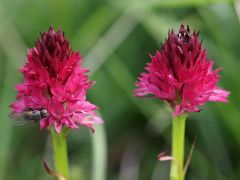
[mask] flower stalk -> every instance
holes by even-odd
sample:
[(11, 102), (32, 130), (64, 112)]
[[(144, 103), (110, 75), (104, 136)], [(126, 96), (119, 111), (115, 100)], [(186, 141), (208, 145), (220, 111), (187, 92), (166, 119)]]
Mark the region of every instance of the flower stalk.
[(50, 130), (52, 141), (53, 152), (54, 160), (55, 171), (58, 173), (59, 173), (64, 176), (66, 180), (69, 180), (69, 168), (68, 163), (67, 146), (67, 140), (66, 142), (68, 132), (67, 128), (63, 130), (62, 131), (61, 133), (57, 133), (54, 128), (51, 128)]
[(184, 144), (186, 117), (188, 116), (185, 114), (182, 115), (174, 117), (172, 123), (173, 123), (172, 130), (172, 157), (174, 157), (174, 159), (171, 164), (171, 170), (170, 174), (171, 180), (184, 180), (184, 169), (183, 171), (184, 163)]
[[(207, 50), (203, 48), (202, 43), (198, 38), (199, 32), (193, 31), (192, 33), (189, 27), (182, 24), (178, 31), (169, 31), (168, 37), (163, 44), (160, 50), (153, 55), (150, 56), (151, 62), (147, 64), (145, 68), (146, 72), (141, 73), (136, 83), (137, 89), (134, 90), (135, 95), (139, 97), (150, 97), (163, 100), (169, 103), (172, 108), (173, 121), (172, 144), (172, 156), (168, 157), (163, 154), (159, 154), (159, 160), (172, 160), (170, 176), (172, 180), (184, 180), (184, 175), (183, 165), (184, 161), (184, 143), (185, 123), (188, 112), (199, 112), (201, 111), (200, 107), (209, 101), (222, 102), (228, 102), (229, 91), (224, 90), (217, 86), (217, 83), (221, 77), (218, 73), (222, 68), (214, 69), (213, 70), (214, 62), (207, 58)], [(190, 161), (189, 159), (186, 167), (188, 167)]]

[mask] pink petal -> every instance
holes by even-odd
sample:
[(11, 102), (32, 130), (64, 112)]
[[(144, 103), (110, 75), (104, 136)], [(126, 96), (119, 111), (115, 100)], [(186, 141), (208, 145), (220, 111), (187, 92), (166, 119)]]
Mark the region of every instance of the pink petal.
[(161, 161), (168, 161), (175, 160), (175, 158), (171, 156), (167, 155), (167, 152), (163, 152), (159, 154), (158, 155), (158, 160)]

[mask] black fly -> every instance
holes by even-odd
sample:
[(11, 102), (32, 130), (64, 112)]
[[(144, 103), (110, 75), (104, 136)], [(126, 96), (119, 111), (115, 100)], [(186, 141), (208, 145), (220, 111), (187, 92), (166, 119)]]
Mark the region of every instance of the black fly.
[(41, 109), (37, 109), (27, 108), (28, 109), (24, 109), (22, 112), (16, 113), (12, 113), (9, 115), (10, 117), (13, 121), (14, 125), (19, 126), (29, 124), (36, 123), (40, 121), (42, 119), (48, 117), (49, 114), (47, 110), (42, 108)]

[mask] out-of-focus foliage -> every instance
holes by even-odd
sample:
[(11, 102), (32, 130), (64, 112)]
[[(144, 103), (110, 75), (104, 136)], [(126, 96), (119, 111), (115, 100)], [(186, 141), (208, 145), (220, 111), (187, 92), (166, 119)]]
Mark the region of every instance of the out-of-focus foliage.
[(85, 58), (85, 64), (90, 70), (89, 77), (97, 82), (89, 92), (88, 98), (100, 107), (99, 112), (105, 121), (104, 126), (98, 126), (96, 133), (92, 135), (87, 129), (83, 127), (71, 133), (68, 140), (68, 145), (72, 179), (115, 180), (160, 180), (168, 179), (169, 169), (169, 163), (156, 161), (158, 152), (171, 151), (171, 117), (165, 105), (159, 101), (148, 99), (138, 99), (132, 95), (136, 78), (150, 59), (147, 54), (152, 54), (159, 48), (166, 37), (170, 28), (177, 29), (181, 23), (187, 24), (192, 28), (201, 31), (200, 36), (203, 40), (203, 45), (208, 51), (208, 56), (215, 61), (215, 67), (223, 67), (221, 73), (222, 77), (220, 85), (231, 92), (230, 103), (226, 104), (218, 103), (210, 103), (203, 107), (202, 112), (190, 116), (187, 122), (186, 140), (187, 142), (186, 157), (195, 136), (196, 143), (191, 164), (186, 179), (206, 179), (231, 180), (240, 179), (240, 83), (239, 79), (240, 75), (240, 29), (239, 18), (240, 8), (236, 2), (224, 0), (183, 0), (115, 1), (108, 0), (104, 1), (50, 0), (34, 0), (16, 1), (0, 0), (0, 180), (6, 180), (51, 179), (43, 169), (42, 162), (44, 158), (52, 166), (50, 142), (47, 131), (40, 131), (37, 126), (13, 127), (8, 116), (9, 110), (8, 105), (14, 100), (16, 93), (14, 89), (15, 84), (22, 81), (22, 75), (16, 70), (25, 62), (27, 49), (33, 47), (37, 37), (51, 25), (62, 28), (69, 39), (74, 50), (78, 50)]

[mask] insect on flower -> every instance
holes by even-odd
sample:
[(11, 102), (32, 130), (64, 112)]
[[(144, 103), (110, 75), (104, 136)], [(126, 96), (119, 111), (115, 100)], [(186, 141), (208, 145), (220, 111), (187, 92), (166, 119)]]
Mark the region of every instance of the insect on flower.
[(13, 121), (14, 125), (18, 126), (30, 124), (39, 122), (42, 119), (48, 117), (49, 114), (47, 110), (42, 108), (41, 109), (37, 109), (27, 108), (28, 109), (24, 109), (22, 112), (16, 113), (12, 113), (9, 115), (10, 117)]

